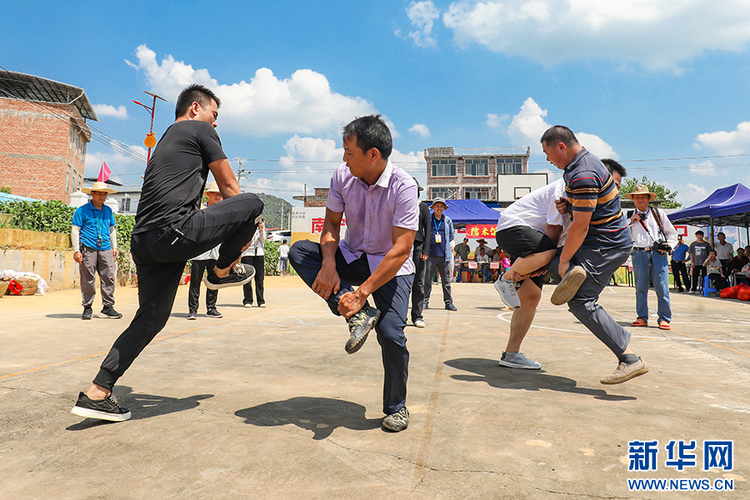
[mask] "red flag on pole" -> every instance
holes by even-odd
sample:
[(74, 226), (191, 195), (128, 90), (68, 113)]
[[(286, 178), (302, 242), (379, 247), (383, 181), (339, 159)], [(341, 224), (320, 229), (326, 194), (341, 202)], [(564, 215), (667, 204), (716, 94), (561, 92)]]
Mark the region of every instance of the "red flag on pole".
[(97, 181), (98, 182), (105, 182), (110, 178), (111, 172), (111, 171), (107, 165), (106, 162), (103, 161)]

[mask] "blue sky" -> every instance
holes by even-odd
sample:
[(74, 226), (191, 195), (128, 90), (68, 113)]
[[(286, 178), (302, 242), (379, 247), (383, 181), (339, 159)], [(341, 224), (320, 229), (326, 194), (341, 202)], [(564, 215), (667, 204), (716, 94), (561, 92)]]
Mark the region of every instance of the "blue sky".
[(143, 140), (149, 128), (149, 114), (130, 100), (149, 101), (142, 88), (159, 94), (171, 102), (157, 104), (155, 131), (158, 137), (172, 123), (175, 97), (184, 86), (194, 82), (210, 85), (222, 100), (218, 130), (230, 161), (240, 157), (251, 172), (242, 187), (286, 198), (328, 185), (329, 175), (341, 157), (340, 127), (356, 116), (376, 112), (385, 115), (395, 134), (393, 160), (424, 182), (423, 148), (442, 146), (473, 148), (532, 146), (531, 171), (556, 170), (542, 157), (538, 139), (548, 125), (567, 124), (591, 152), (620, 159), (633, 177), (645, 176), (679, 192), (678, 200), (686, 206), (703, 199), (716, 188), (740, 181), (750, 186), (750, 2), (733, 0), (503, 0), (467, 1), (293, 2), (278, 0), (274, 2), (31, 2), (21, 7), (5, 2), (0, 8), (4, 26), (0, 42), (0, 66), (83, 87), (101, 119), (93, 124), (96, 139), (88, 148), (87, 175), (95, 175), (104, 159), (121, 182), (137, 184), (145, 166)]

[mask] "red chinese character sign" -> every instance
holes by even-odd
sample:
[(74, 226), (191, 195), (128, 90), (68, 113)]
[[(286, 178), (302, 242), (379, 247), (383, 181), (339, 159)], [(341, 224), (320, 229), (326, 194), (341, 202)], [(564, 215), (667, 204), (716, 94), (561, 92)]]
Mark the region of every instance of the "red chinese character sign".
[(470, 239), (493, 238), (495, 237), (496, 229), (496, 225), (492, 224), (467, 224), (466, 229), (465, 236)]

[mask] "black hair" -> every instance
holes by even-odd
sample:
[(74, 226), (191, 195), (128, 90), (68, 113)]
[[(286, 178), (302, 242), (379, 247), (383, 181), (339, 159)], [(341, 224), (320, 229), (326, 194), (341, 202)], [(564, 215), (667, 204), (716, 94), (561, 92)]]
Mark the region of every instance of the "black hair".
[(699, 231), (696, 231), (695, 235), (699, 235), (704, 236), (704, 232), (701, 230), (697, 230)]
[(367, 153), (370, 149), (375, 148), (379, 151), (383, 159), (387, 160), (391, 154), (393, 148), (392, 137), (391, 133), (380, 114), (376, 114), (357, 118), (344, 127), (342, 135), (345, 141), (356, 135), (356, 143), (363, 153)]
[(605, 158), (601, 160), (610, 173), (617, 172), (622, 177), (626, 177), (627, 175), (626, 169), (618, 162), (609, 158)]
[(177, 100), (175, 111), (175, 119), (179, 118), (186, 114), (193, 102), (197, 102), (204, 108), (208, 107), (213, 99), (219, 108), (220, 106), (220, 100), (213, 91), (202, 85), (198, 84), (192, 84), (184, 89), (180, 94)]
[(560, 125), (556, 125), (549, 128), (543, 135), (540, 142), (545, 143), (548, 145), (554, 145), (561, 142), (569, 147), (579, 143), (574, 133), (568, 127)]

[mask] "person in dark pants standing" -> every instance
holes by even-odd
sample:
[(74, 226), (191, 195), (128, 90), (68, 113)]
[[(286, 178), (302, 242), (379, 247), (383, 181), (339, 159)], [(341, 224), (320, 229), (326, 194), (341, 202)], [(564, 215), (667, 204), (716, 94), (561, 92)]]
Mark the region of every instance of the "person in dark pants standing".
[[(255, 282), (257, 303), (259, 308), (266, 308), (264, 297), (264, 267), (265, 263), (264, 254), (264, 244), (266, 240), (266, 231), (263, 219), (259, 224), (258, 229), (254, 235), (249, 247), (242, 254), (241, 263), (254, 267), (255, 273), (254, 278)], [(243, 286), (243, 306), (247, 308), (251, 307), (253, 303), (253, 289), (252, 282), (249, 282)]]
[[(133, 259), (137, 267), (139, 307), (130, 325), (118, 338), (102, 363), (99, 371), (86, 393), (80, 393), (72, 413), (84, 417), (121, 422), (130, 418), (131, 412), (120, 406), (111, 394), (114, 385), (142, 351), (166, 324), (173, 306), (180, 279), (187, 260), (220, 244), (219, 256), (215, 268), (204, 280), (208, 288), (215, 289), (242, 285), (253, 278), (253, 269), (244, 268), (239, 272), (233, 268), (255, 232), (263, 210), (263, 203), (256, 195), (241, 192), (215, 129), (220, 101), (212, 91), (195, 83), (182, 91), (176, 103), (176, 120), (166, 131), (157, 145), (146, 169), (131, 242)], [(203, 210), (198, 209), (209, 170), (213, 175), (225, 200)]]
[[(396, 432), (406, 429), (409, 423), (409, 413), (405, 403), (409, 358), (404, 331), (407, 319), (409, 299), (414, 277), (414, 265), (410, 257), (418, 222), (417, 186), (412, 177), (389, 161), (392, 148), (392, 135), (380, 115), (370, 115), (353, 120), (343, 130), (344, 163), (336, 168), (331, 181), (320, 244), (307, 240), (297, 241), (289, 251), (290, 263), (307, 285), (326, 301), (332, 313), (347, 318), (350, 336), (344, 349), (351, 354), (360, 349), (374, 326), (380, 346), (385, 374), (383, 392), (383, 429)], [(340, 226), (345, 212), (347, 229), (344, 239), (340, 240)], [(376, 309), (367, 304), (370, 295), (374, 300)]]
[[(411, 319), (415, 327), (420, 328), (425, 328), (425, 323), (423, 317), (424, 295), (424, 286), (426, 271), (426, 261), (428, 258), (429, 246), (429, 239), (426, 234), (429, 229), (430, 213), (429, 208), (426, 202), (423, 201), (419, 203), (419, 228), (416, 233), (412, 257), (415, 267), (415, 277), (411, 293), (412, 300), (411, 305)], [(418, 192), (422, 192), (423, 188), (417, 182)]]
[(451, 281), (453, 273), (451, 262), (453, 247), (454, 229), (452, 220), (442, 213), (449, 207), (443, 198), (436, 198), (431, 206), (433, 212), (429, 223), (431, 234), (424, 291), (424, 307), (428, 308), (432, 286), (432, 276), (436, 268), (440, 274), (444, 301), (446, 310), (454, 311), (458, 310), (453, 303), (451, 292)]
[[(201, 285), (205, 272), (211, 273), (215, 266), (218, 257), (219, 245), (191, 259), (191, 274), (188, 297), (188, 320), (196, 320), (199, 302)], [(216, 307), (218, 295), (218, 290), (207, 289), (206, 294), (206, 302), (207, 316), (218, 319), (223, 317)], [(219, 202), (223, 199), (216, 182), (212, 182), (206, 189), (207, 206), (211, 206)]]
[(701, 229), (695, 232), (696, 240), (689, 245), (689, 259), (691, 262), (692, 274), (692, 278), (691, 282), (692, 286), (689, 293), (694, 293), (701, 294), (703, 287), (703, 279), (706, 275), (706, 268), (704, 264), (712, 247), (708, 242), (704, 241), (704, 233)]
[[(674, 283), (677, 292), (689, 291), (691, 287), (691, 283), (686, 266), (686, 262), (690, 260), (689, 248), (683, 241), (682, 235), (678, 235), (678, 239), (677, 244), (672, 253), (671, 260), (671, 266), (674, 277)], [(684, 289), (682, 284), (684, 281)]]

